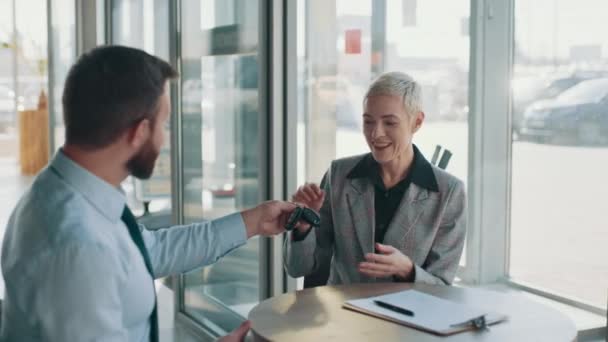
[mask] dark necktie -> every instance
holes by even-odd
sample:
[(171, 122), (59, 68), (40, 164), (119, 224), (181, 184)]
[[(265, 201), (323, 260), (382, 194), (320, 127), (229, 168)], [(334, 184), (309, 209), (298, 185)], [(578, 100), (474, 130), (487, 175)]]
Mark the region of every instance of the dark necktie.
[[(121, 219), (128, 228), (130, 236), (142, 255), (147, 269), (154, 280), (153, 271), (149, 255), (142, 236), (135, 218), (129, 208), (125, 206)], [(150, 317), (150, 342), (158, 342), (158, 323), (156, 297), (155, 298), (154, 308)]]

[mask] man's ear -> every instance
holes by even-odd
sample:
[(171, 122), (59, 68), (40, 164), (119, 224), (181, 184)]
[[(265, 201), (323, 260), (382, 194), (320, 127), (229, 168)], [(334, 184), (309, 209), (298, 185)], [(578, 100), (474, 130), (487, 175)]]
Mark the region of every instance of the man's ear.
[(421, 111), (419, 111), (416, 115), (414, 121), (414, 127), (413, 131), (414, 133), (418, 131), (422, 125), (424, 121), (425, 117), (425, 113)]
[(148, 140), (151, 133), (151, 124), (149, 119), (143, 119), (129, 129), (127, 137), (128, 143), (131, 146), (138, 149)]

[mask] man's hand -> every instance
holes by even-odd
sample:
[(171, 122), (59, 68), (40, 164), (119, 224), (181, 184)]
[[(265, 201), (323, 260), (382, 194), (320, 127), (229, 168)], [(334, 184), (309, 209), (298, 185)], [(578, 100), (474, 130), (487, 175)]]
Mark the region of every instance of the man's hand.
[(217, 340), (217, 342), (239, 342), (243, 341), (247, 334), (250, 329), (251, 325), (250, 321), (245, 321), (236, 329), (229, 334)]
[(395, 276), (403, 279), (407, 279), (413, 271), (414, 265), (410, 258), (402, 253), (397, 249), (391, 246), (376, 243), (376, 249), (380, 254), (369, 253), (365, 255), (366, 261), (359, 264), (359, 272), (367, 276), (381, 278)]
[(246, 210), (241, 213), (247, 230), (247, 237), (249, 238), (256, 235), (269, 236), (278, 234), (284, 232), (284, 228), (289, 216), (297, 206), (293, 203), (281, 201), (269, 201), (261, 204), (256, 207)]
[[(313, 183), (307, 183), (300, 187), (292, 197), (292, 201), (307, 207), (319, 213), (322, 205), (325, 198), (325, 193), (317, 184)], [(297, 228), (301, 233), (305, 233), (310, 229), (310, 225), (306, 223), (299, 223)]]

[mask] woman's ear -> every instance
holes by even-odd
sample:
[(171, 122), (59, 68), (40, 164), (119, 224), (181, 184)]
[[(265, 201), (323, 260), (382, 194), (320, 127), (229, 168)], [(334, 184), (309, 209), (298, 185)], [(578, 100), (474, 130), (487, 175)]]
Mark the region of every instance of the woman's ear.
[(415, 115), (414, 122), (413, 132), (417, 132), (419, 130), (423, 123), (425, 118), (425, 116), (424, 112), (420, 111)]

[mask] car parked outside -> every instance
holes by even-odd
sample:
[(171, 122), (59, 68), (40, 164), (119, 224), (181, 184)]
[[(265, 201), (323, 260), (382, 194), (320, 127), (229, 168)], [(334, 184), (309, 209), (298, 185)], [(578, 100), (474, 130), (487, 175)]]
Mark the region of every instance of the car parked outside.
[(595, 145), (608, 143), (608, 77), (583, 81), (562, 93), (554, 99), (542, 100), (533, 103), (525, 110), (521, 133), (522, 139), (543, 142), (565, 142), (583, 145)]

